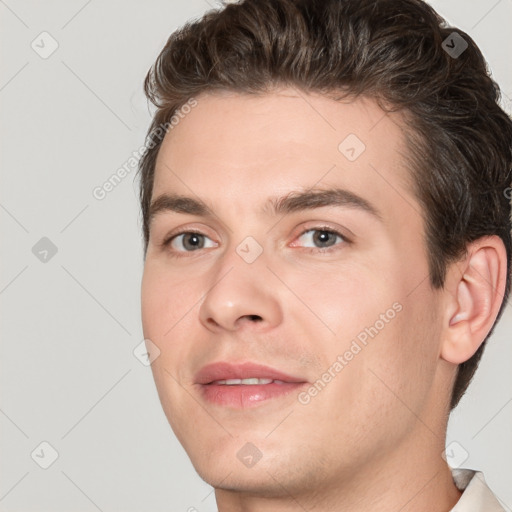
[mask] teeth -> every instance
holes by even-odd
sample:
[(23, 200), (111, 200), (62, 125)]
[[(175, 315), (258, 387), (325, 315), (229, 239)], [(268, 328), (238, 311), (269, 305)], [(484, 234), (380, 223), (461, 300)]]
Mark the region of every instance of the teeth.
[(278, 382), (282, 383), (282, 381), (273, 381), (273, 379), (263, 378), (248, 378), (246, 379), (232, 379), (220, 380), (213, 382), (213, 384), (222, 385), (262, 385), (269, 384), (273, 382)]

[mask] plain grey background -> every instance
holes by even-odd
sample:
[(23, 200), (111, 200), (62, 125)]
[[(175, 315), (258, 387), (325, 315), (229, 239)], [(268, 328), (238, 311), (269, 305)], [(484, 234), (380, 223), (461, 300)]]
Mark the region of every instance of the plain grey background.
[[(0, 215), (2, 243), (0, 294), (2, 317), (0, 424), (1, 436), (0, 511), (162, 511), (216, 511), (213, 490), (197, 476), (184, 451), (174, 437), (162, 411), (150, 371), (133, 353), (143, 338), (140, 319), (140, 283), (142, 272), (142, 251), (136, 170), (127, 164), (133, 152), (142, 146), (151, 115), (141, 89), (144, 76), (171, 32), (186, 21), (220, 5), (211, 0), (122, 1), (74, 0), (46, 2), (13, 0), (0, 0), (0, 108), (1, 164)], [(487, 348), (472, 386), (450, 419), (447, 443), (454, 464), (481, 470), (508, 512), (512, 509), (512, 307), (508, 308)], [(470, 34), (480, 46), (504, 95), (504, 107), (511, 113), (512, 71), (510, 67), (512, 0), (438, 0), (431, 3), (448, 21)], [(126, 163), (131, 172), (102, 200), (95, 199), (93, 191)]]

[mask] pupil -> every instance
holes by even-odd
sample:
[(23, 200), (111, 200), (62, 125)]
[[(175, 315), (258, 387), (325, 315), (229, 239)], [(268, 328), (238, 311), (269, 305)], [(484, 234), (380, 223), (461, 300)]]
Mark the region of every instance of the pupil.
[[(327, 231), (319, 231), (318, 230), (317, 235), (314, 236), (315, 240), (315, 241), (319, 241), (320, 244), (322, 244), (328, 241), (328, 239), (331, 235), (332, 238), (333, 233), (331, 233)], [(329, 244), (327, 245), (333, 245), (331, 244), (333, 243)], [(326, 239), (327, 237), (327, 241)]]
[[(202, 244), (201, 240), (200, 235), (199, 235), (195, 233), (191, 233), (188, 237), (184, 237), (183, 244), (186, 248), (190, 248), (195, 249), (200, 248), (204, 245), (204, 241)], [(187, 241), (194, 239), (193, 240), (192, 244), (187, 243)]]

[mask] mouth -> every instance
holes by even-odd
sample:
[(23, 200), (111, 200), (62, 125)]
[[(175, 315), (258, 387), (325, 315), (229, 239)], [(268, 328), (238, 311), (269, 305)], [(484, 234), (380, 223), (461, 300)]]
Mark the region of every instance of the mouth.
[(200, 370), (196, 376), (195, 382), (199, 385), (202, 397), (208, 402), (221, 406), (242, 409), (256, 406), (268, 401), (283, 398), (308, 383), (305, 379), (289, 375), (270, 367), (252, 363), (233, 364), (226, 362), (220, 362), (207, 365)]
[(273, 382), (283, 384), (286, 382), (279, 380), (275, 380), (267, 378), (253, 378), (241, 379), (230, 379), (220, 380), (214, 381), (208, 384), (219, 385), (264, 385), (269, 384)]

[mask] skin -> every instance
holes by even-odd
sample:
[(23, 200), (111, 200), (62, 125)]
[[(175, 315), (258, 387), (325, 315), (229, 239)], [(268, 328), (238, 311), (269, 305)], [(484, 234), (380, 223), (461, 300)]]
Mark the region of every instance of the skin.
[[(449, 511), (460, 498), (443, 455), (449, 399), (457, 365), (473, 355), (495, 321), (504, 289), (506, 256), (501, 240), (491, 236), (469, 245), (467, 257), (449, 267), (444, 289), (434, 291), (430, 285), (421, 208), (413, 194), (404, 160), (405, 147), (400, 114), (386, 114), (370, 99), (338, 101), (287, 87), (257, 97), (223, 91), (197, 96), (198, 105), (166, 135), (157, 159), (153, 197), (173, 192), (203, 199), (215, 213), (214, 219), (167, 211), (156, 216), (152, 224), (142, 283), (142, 318), (144, 335), (161, 350), (152, 367), (160, 401), (171, 426), (200, 476), (214, 487), (219, 511), (368, 511)], [(358, 334), (378, 320), (396, 302), (402, 309), (306, 404), (300, 403), (295, 393), (242, 410), (205, 402), (193, 377), (202, 366), (215, 361), (258, 362), (314, 383), (347, 351)], [(259, 211), (267, 198), (297, 190), (320, 189), (335, 186), (347, 189), (373, 203), (382, 219), (354, 207), (326, 207), (277, 216)], [(336, 237), (332, 252), (319, 253), (320, 243), (304, 233), (313, 228), (323, 231), (325, 225), (351, 236), (350, 243)], [(165, 248), (161, 243), (175, 232), (193, 228), (205, 235), (205, 249), (187, 251), (181, 236)], [(352, 163), (337, 148), (350, 132), (363, 141), (367, 149)], [(250, 235), (264, 250), (253, 263), (246, 263), (235, 250)], [(245, 467), (236, 454), (249, 441), (263, 456), (253, 467)]]

